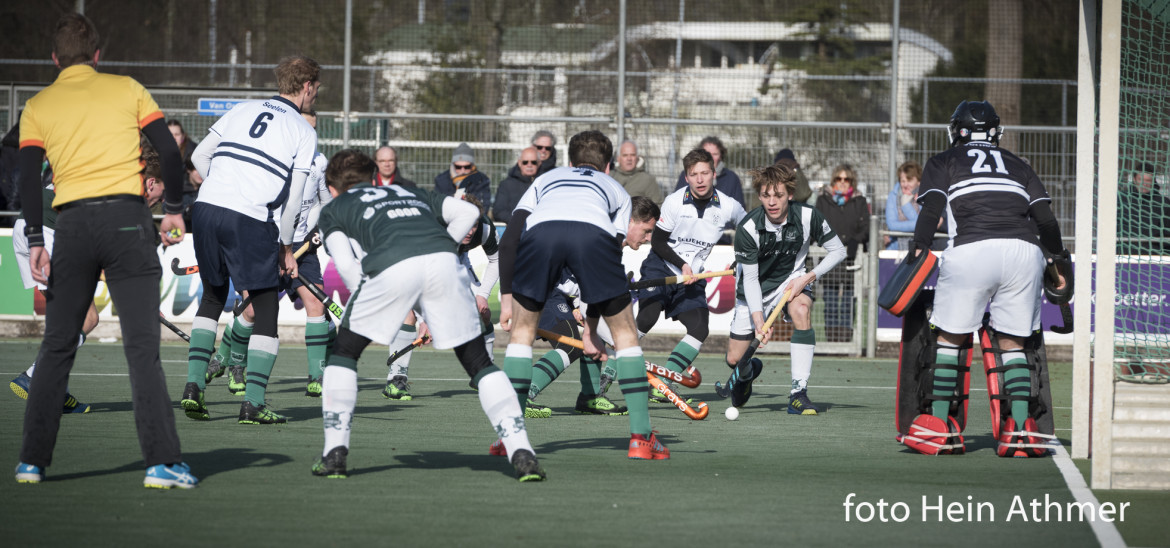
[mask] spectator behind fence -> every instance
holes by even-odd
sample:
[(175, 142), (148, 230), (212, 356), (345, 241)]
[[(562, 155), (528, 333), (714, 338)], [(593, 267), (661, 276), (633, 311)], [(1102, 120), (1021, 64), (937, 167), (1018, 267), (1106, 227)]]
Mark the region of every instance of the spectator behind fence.
[[(856, 171), (849, 164), (841, 164), (834, 169), (830, 185), (824, 186), (815, 204), (846, 248), (846, 263), (850, 265), (855, 261), (859, 245), (865, 247), (868, 242), (870, 213), (868, 202), (857, 187)], [(830, 270), (824, 279), (826, 341), (843, 342), (851, 340), (854, 321), (853, 295), (854, 289), (854, 269), (845, 268)]]
[(495, 222), (507, 223), (521, 197), (536, 178), (541, 163), (538, 151), (535, 147), (527, 147), (521, 151), (517, 164), (510, 169), (506, 177), (498, 186), (494, 204), (492, 210), (492, 215)]
[(190, 139), (182, 125), (178, 120), (172, 119), (167, 122), (167, 126), (179, 149), (181, 157), (184, 163), (183, 194), (184, 221), (189, 231), (192, 225), (190, 217), (190, 207), (196, 202), (199, 187), (202, 182), (202, 178), (198, 173), (190, 159), (198, 143)]
[(387, 145), (379, 148), (375, 153), (375, 161), (377, 168), (372, 182), (373, 186), (385, 186), (395, 184), (405, 187), (416, 188), (416, 183), (408, 179), (399, 172), (398, 165), (398, 153), (396, 149)]
[[(733, 198), (746, 208), (745, 200), (740, 177), (724, 164), (728, 150), (717, 136), (708, 136), (701, 140), (697, 148), (701, 148), (710, 153), (715, 163), (716, 189)], [(675, 190), (688, 186), (684, 171), (679, 175)]]
[(537, 149), (539, 158), (541, 162), (536, 176), (540, 176), (556, 167), (557, 157), (555, 148), (556, 142), (556, 137), (550, 132), (546, 130), (539, 130), (533, 134), (531, 141), (531, 145)]
[(806, 203), (812, 195), (812, 191), (807, 178), (800, 166), (799, 162), (795, 159), (795, 155), (791, 149), (785, 148), (778, 152), (774, 158), (774, 164), (782, 165), (794, 172), (796, 177), (795, 190), (791, 197), (790, 201)]
[[(885, 220), (887, 227), (890, 231), (913, 233), (920, 207), (917, 201), (922, 169), (918, 163), (913, 161), (906, 161), (897, 168), (898, 184), (893, 185), (887, 199), (885, 207)], [(882, 238), (886, 249), (899, 250), (907, 250), (912, 237), (904, 236), (895, 237), (887, 235)]]
[(650, 199), (660, 207), (664, 199), (662, 191), (654, 177), (646, 171), (644, 158), (639, 156), (637, 146), (633, 141), (627, 140), (621, 144), (614, 168), (610, 173), (611, 177), (618, 181), (632, 197), (637, 196), (644, 196)]
[(474, 150), (466, 143), (460, 143), (454, 151), (449, 169), (439, 173), (434, 180), (434, 190), (441, 194), (461, 199), (464, 194), (471, 194), (483, 204), (485, 210), (490, 210), (491, 204), (491, 182), (488, 176), (478, 171), (475, 162)]
[(1119, 253), (1134, 255), (1163, 255), (1170, 246), (1170, 230), (1167, 226), (1170, 222), (1170, 199), (1163, 195), (1154, 175), (1155, 169), (1152, 164), (1142, 163), (1127, 182), (1122, 182), (1118, 198), (1117, 232), (1118, 242), (1117, 248)]

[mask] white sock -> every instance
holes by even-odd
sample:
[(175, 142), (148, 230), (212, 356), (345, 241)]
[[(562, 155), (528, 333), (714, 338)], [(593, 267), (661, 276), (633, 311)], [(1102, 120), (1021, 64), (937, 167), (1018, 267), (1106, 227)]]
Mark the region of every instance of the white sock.
[(535, 453), (529, 441), (522, 411), (509, 379), (503, 371), (496, 371), (482, 377), (478, 386), (478, 393), (481, 405), (498, 438), (504, 442), (509, 461), (517, 450), (524, 449)]
[(358, 391), (356, 371), (340, 366), (327, 366), (323, 373), (322, 408), (325, 440), (323, 456), (337, 446), (349, 447), (352, 420)]
[(808, 380), (810, 376), (815, 347), (815, 345), (792, 343), (790, 348), (792, 386), (790, 394), (793, 394), (806, 389)]
[[(391, 343), (389, 351), (391, 354), (413, 343), (417, 338), (417, 330), (412, 327), (412, 330), (399, 329), (395, 338)], [(408, 352), (396, 360), (390, 365), (387, 380), (390, 381), (393, 377), (398, 376), (408, 377), (408, 371), (413, 351)], [(404, 323), (403, 328), (407, 327)]]

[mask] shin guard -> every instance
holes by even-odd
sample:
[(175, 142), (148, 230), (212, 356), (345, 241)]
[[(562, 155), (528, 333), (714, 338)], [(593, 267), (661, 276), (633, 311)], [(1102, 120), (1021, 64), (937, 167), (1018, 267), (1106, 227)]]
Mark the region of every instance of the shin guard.
[[(909, 434), (912, 426), (921, 415), (930, 415), (933, 402), (939, 400), (950, 401), (948, 417), (952, 418), (957, 432), (962, 432), (966, 422), (970, 381), (970, 365), (972, 357), (972, 342), (970, 338), (959, 347), (958, 366), (940, 365), (936, 364), (937, 345), (936, 341), (937, 333), (929, 323), (930, 310), (933, 305), (934, 290), (923, 290), (904, 317), (900, 349), (896, 407), (896, 425), (900, 438)], [(940, 368), (953, 369), (957, 372), (955, 393), (949, 395), (933, 395), (935, 371)]]
[[(1008, 366), (1004, 365), (998, 334), (989, 325), (989, 317), (985, 316), (983, 326), (980, 330), (980, 341), (987, 381), (993, 435), (999, 444), (997, 452), (1001, 456), (1047, 456), (1049, 447), (1048, 441), (1055, 439), (1052, 400), (1043, 334), (1037, 331), (1025, 339), (1023, 351), (1027, 364)], [(1028, 396), (1012, 396), (1007, 394), (1004, 387), (1004, 371), (1019, 367), (1027, 369), (1030, 377), (1030, 391)], [(1025, 398), (1028, 402), (1028, 419), (1021, 429), (1011, 417), (1011, 401)]]

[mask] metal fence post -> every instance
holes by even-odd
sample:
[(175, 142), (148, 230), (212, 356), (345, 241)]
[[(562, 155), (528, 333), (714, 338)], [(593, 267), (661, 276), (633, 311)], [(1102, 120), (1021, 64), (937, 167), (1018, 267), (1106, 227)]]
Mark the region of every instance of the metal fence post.
[(866, 284), (867, 297), (866, 356), (874, 357), (876, 353), (876, 340), (878, 309), (877, 302), (878, 293), (879, 257), (882, 246), (879, 238), (878, 217), (871, 215), (869, 232), (870, 250), (868, 254), (867, 274), (868, 280)]

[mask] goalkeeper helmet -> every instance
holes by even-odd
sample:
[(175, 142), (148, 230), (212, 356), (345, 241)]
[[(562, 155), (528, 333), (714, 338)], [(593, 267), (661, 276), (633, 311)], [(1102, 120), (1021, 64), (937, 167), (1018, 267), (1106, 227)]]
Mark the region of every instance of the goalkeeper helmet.
[(997, 145), (1002, 133), (999, 117), (990, 103), (986, 101), (979, 102), (971, 101), (962, 101), (952, 115), (948, 129), (952, 147), (972, 141), (986, 141)]

